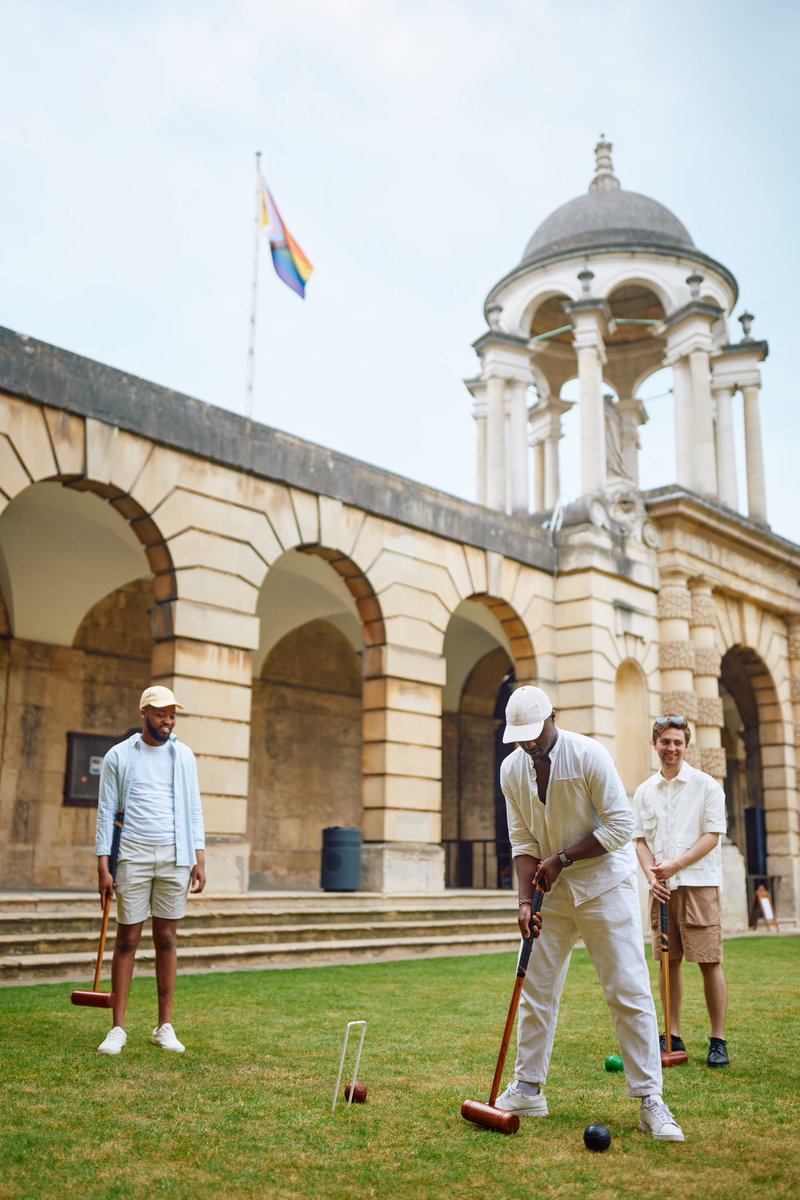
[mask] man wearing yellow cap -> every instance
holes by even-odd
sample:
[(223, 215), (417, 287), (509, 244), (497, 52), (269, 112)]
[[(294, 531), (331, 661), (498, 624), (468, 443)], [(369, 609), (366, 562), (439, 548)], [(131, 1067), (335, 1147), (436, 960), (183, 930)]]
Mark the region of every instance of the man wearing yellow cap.
[[(135, 959), (145, 919), (151, 914), (158, 996), (158, 1022), (150, 1040), (163, 1050), (181, 1053), (186, 1049), (176, 1036), (172, 1023), (177, 967), (176, 936), (177, 923), (185, 914), (188, 891), (199, 893), (205, 888), (204, 823), (194, 754), (173, 733), (179, 705), (170, 689), (155, 684), (144, 691), (139, 702), (143, 729), (110, 749), (104, 758), (100, 777), (97, 823), (98, 889), (103, 905), (109, 895), (117, 894), (117, 929), (112, 968), (112, 989), (116, 997), (112, 1028), (98, 1049), (98, 1054), (119, 1055), (126, 1043), (125, 1017)], [(118, 810), (124, 810), (116, 873), (113, 877), (109, 865), (115, 819)]]

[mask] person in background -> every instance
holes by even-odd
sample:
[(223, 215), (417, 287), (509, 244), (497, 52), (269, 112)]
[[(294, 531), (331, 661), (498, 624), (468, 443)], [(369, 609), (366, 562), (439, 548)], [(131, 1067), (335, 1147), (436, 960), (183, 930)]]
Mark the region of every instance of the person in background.
[[(730, 1065), (725, 1035), (727, 987), (722, 965), (723, 949), (720, 893), (722, 881), (720, 838), (726, 831), (725, 796), (716, 779), (684, 762), (691, 735), (686, 717), (674, 714), (658, 717), (652, 729), (652, 743), (661, 764), (660, 770), (640, 785), (633, 799), (636, 853), (650, 888), (654, 957), (660, 960), (660, 904), (668, 903), (668, 917), (671, 1037), (673, 1050), (686, 1050), (680, 1032), (682, 989), (681, 961), (696, 962), (700, 967), (711, 1028), (707, 1065), (713, 1069)], [(662, 965), (659, 982), (663, 1005), (665, 984)], [(660, 1037), (662, 1049), (666, 1048), (666, 1033)]]

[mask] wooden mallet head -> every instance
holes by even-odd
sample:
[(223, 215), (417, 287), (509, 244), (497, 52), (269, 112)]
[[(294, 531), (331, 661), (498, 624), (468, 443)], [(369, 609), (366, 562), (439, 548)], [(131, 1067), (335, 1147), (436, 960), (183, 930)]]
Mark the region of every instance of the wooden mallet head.
[(71, 995), (71, 1002), (73, 1005), (102, 1008), (112, 1008), (117, 1000), (114, 992), (106, 993), (91, 991), (74, 990)]

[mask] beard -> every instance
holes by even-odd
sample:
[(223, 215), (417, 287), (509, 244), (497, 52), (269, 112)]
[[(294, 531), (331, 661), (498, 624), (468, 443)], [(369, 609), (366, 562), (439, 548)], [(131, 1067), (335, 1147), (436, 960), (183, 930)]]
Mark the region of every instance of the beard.
[(161, 728), (153, 723), (149, 717), (145, 717), (145, 724), (147, 731), (151, 738), (161, 744), (165, 744), (169, 740), (170, 731), (163, 732)]

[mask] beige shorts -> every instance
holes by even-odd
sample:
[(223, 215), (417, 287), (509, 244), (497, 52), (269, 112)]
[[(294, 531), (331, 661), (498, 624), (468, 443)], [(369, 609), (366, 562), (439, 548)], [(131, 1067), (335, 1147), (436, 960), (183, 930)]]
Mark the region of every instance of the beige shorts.
[(116, 873), (117, 919), (120, 924), (136, 924), (144, 922), (149, 914), (163, 919), (178, 920), (184, 917), (191, 876), (191, 867), (175, 866), (175, 844), (153, 846), (122, 842)]
[[(679, 887), (671, 892), (668, 908), (669, 961), (680, 961), (685, 957), (687, 962), (702, 963), (723, 962), (723, 945), (719, 888), (715, 886)], [(650, 921), (653, 939), (654, 959), (661, 959), (660, 903), (651, 897)]]

